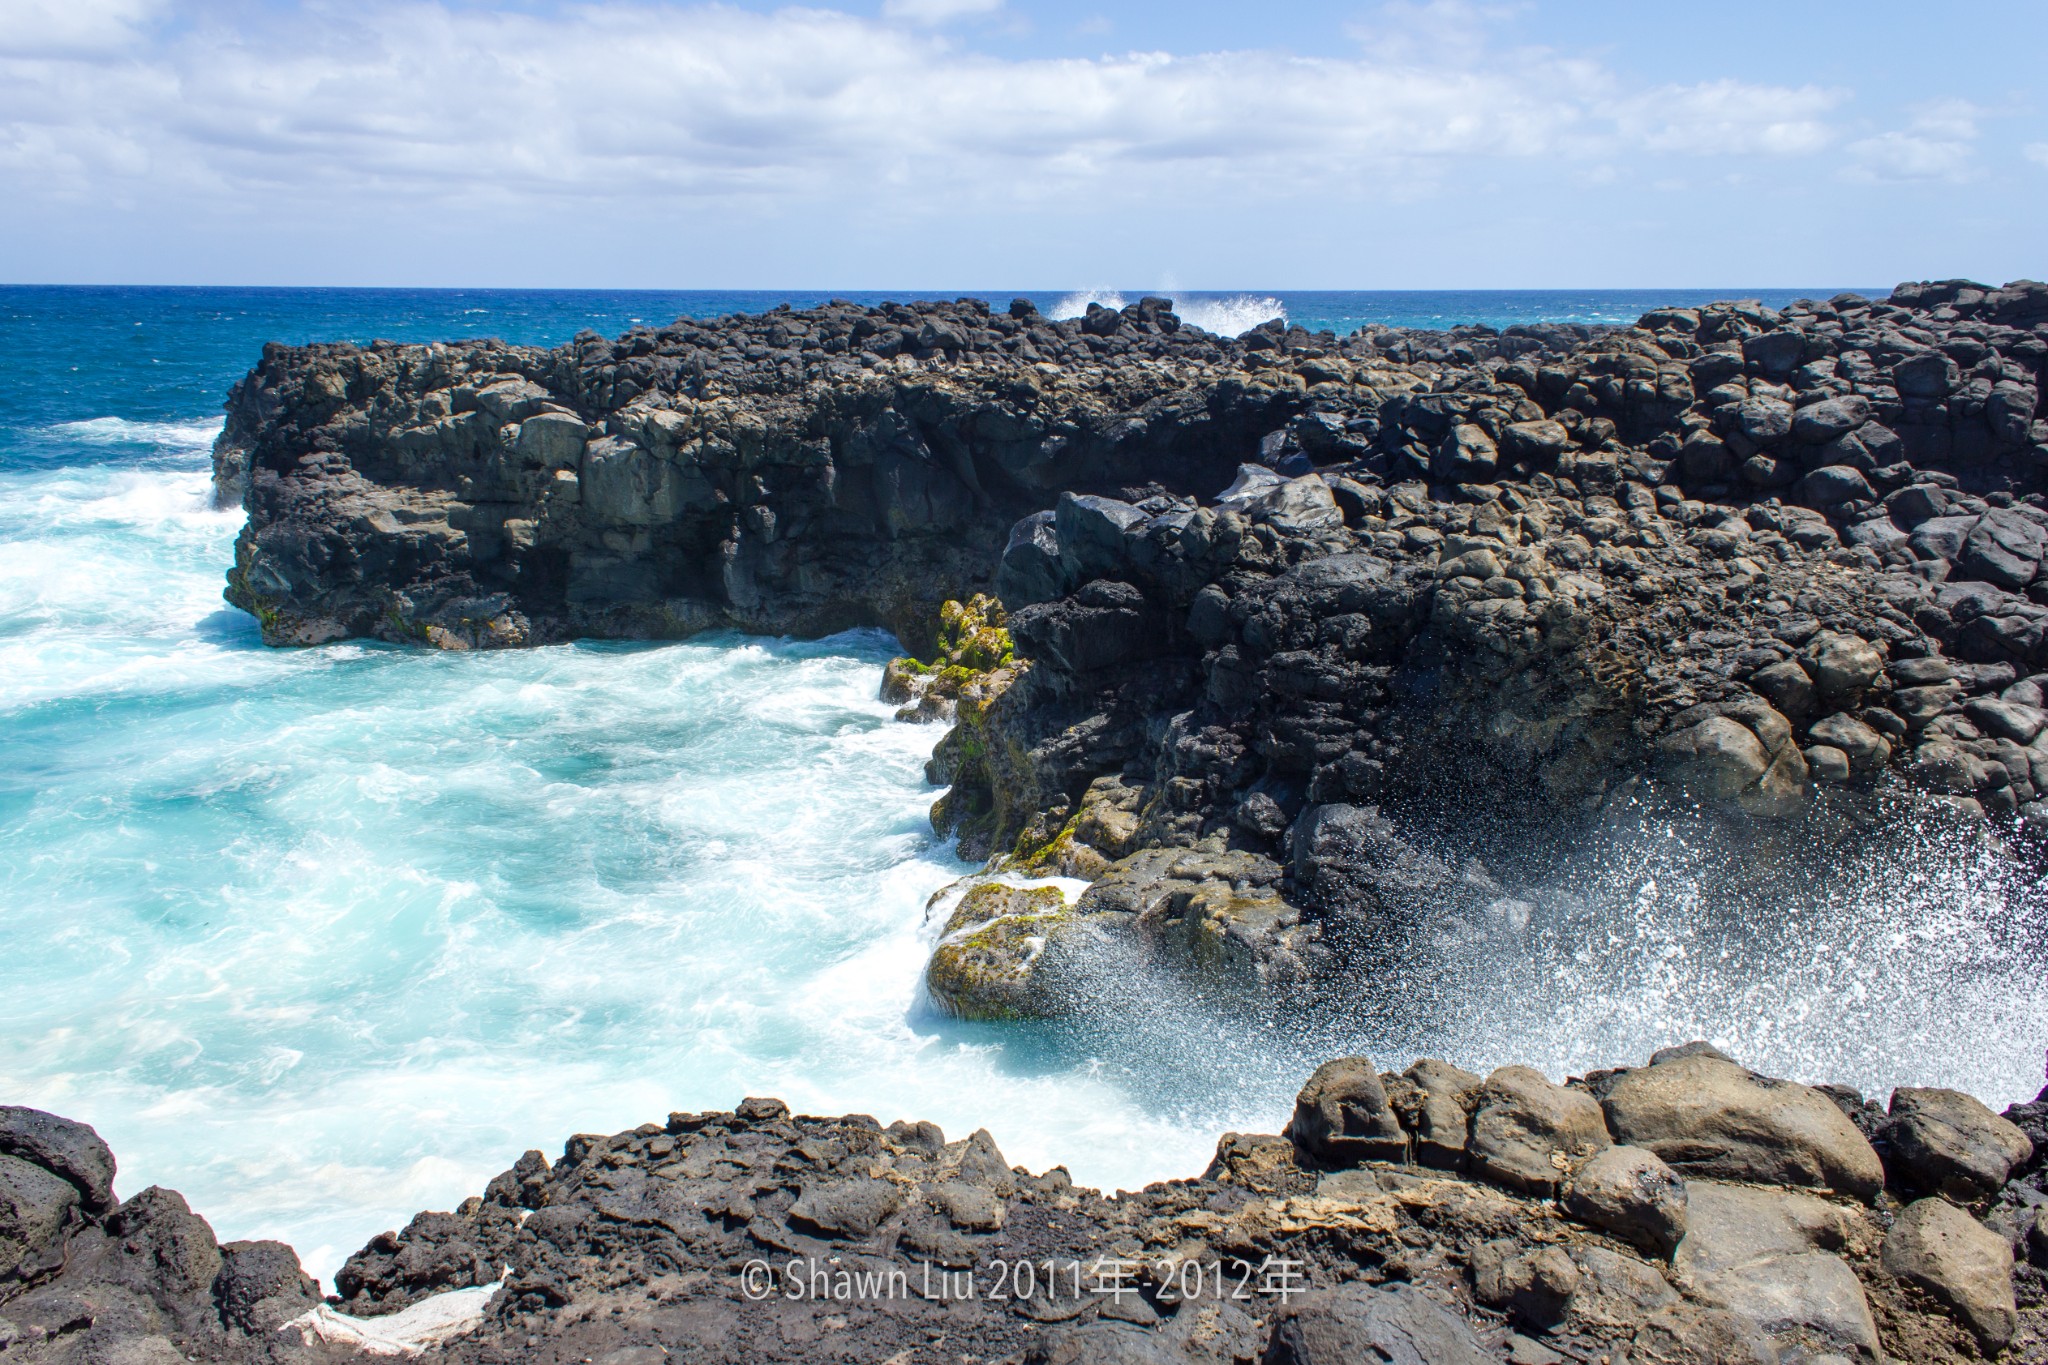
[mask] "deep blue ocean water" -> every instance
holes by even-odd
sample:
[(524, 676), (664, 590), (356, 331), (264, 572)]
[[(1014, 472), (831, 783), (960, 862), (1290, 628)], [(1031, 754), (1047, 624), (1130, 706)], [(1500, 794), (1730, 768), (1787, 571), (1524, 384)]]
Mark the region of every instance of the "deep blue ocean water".
[[(1793, 952), (1731, 953), (1691, 876), (1686, 832), (1646, 829), (1584, 854), (1583, 880), (1602, 910), (1595, 931), (1553, 955), (1507, 952), (1466, 968), (1469, 990), (1403, 1035), (1282, 1040), (1170, 1005), (1064, 1030), (972, 1028), (934, 1018), (919, 1002), (929, 897), (967, 869), (930, 836), (922, 763), (937, 732), (895, 723), (875, 692), (893, 642), (872, 632), (807, 643), (725, 637), (661, 646), (594, 644), (486, 655), (441, 655), (367, 644), (273, 652), (219, 596), (240, 514), (208, 507), (207, 456), (224, 393), (268, 340), (499, 337), (524, 342), (826, 298), (829, 294), (0, 288), (0, 1102), (31, 1103), (93, 1121), (121, 1153), (123, 1192), (157, 1181), (183, 1190), (226, 1236), (285, 1236), (317, 1273), (419, 1207), (450, 1207), (528, 1147), (770, 1092), (810, 1111), (932, 1118), (956, 1134), (987, 1125), (1012, 1159), (1111, 1186), (1199, 1171), (1221, 1129), (1274, 1129), (1318, 1049), (1370, 1047), (1394, 1066), (1425, 1050), (1478, 1066), (1517, 1060), (1563, 1071), (1616, 1062), (1684, 1037), (1711, 1036), (1756, 1066), (1816, 1079), (1961, 1084), (2000, 1104), (2033, 1092), (2048, 994), (2038, 962), (2006, 947), (2042, 935), (1982, 847), (1915, 839), (1776, 917), (1796, 929)], [(1221, 295), (1184, 298), (1189, 319), (1236, 331), (1278, 311), (1310, 327), (1629, 320), (1651, 306), (1715, 296), (1669, 293)], [(1093, 294), (1037, 295), (1043, 309), (1074, 312)], [(1816, 290), (1720, 292), (1781, 302)]]

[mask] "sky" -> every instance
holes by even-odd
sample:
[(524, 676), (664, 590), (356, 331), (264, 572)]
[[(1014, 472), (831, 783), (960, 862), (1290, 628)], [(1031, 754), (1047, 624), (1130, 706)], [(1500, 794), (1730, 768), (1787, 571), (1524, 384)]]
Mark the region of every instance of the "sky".
[(1710, 5), (1608, 0), (1334, 2), (1330, 0), (854, 0), (850, 3), (468, 3), (463, 0), (0, 0), (0, 282), (705, 288), (1358, 289), (1878, 286), (1915, 278), (2005, 279), (2048, 274), (2048, 5), (2035, 0), (1726, 0)]

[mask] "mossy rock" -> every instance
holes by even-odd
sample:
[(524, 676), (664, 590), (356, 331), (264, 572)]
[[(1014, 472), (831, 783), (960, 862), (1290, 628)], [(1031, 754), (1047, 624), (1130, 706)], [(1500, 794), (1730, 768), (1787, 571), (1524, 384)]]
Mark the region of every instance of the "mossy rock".
[(991, 883), (971, 889), (949, 917), (944, 936), (927, 964), (926, 985), (935, 1006), (956, 1017), (979, 1022), (1051, 1017), (1057, 1011), (1039, 971), (1048, 944), (1081, 924), (1057, 888), (1020, 888)]

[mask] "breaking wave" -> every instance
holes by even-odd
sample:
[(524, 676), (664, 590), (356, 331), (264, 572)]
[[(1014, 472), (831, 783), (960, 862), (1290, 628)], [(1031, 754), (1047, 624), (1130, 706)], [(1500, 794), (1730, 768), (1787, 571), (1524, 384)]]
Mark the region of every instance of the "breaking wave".
[[(1175, 312), (1184, 322), (1222, 336), (1234, 337), (1275, 318), (1285, 321), (1287, 316), (1285, 305), (1275, 297), (1250, 294), (1201, 294), (1175, 291), (1168, 294), (1174, 301)], [(1060, 298), (1051, 315), (1057, 320), (1083, 316), (1091, 303), (1118, 310), (1130, 301), (1122, 292), (1111, 290), (1090, 290), (1070, 293)]]

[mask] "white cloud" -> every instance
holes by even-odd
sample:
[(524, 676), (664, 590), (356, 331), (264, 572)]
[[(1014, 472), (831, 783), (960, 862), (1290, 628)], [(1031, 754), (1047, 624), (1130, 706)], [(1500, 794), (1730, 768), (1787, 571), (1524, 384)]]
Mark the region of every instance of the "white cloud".
[(83, 57), (117, 52), (134, 44), (141, 37), (140, 30), (163, 6), (163, 0), (0, 0), (0, 56)]
[(920, 24), (937, 24), (972, 15), (993, 13), (1002, 7), (1004, 0), (885, 0), (882, 11), (885, 17)]
[[(1033, 201), (1110, 184), (1131, 192), (1321, 183), (1334, 195), (1427, 195), (1470, 159), (1605, 164), (1628, 154), (1798, 156), (1828, 144), (1835, 93), (1724, 81), (1637, 91), (1601, 64), (1542, 51), (1463, 50), (1457, 59), (1305, 58), (1259, 51), (1009, 61), (976, 54), (911, 30), (821, 9), (747, 10), (604, 2), (553, 13), (494, 12), (401, 0), (348, 10), (298, 9), (159, 32), (147, 48), (119, 47), (149, 15), (147, 0), (94, 0), (67, 8), (35, 0), (44, 41), (102, 42), (101, 57), (0, 55), (0, 169), (36, 193), (138, 201), (184, 192), (263, 203), (280, 194), (514, 201), (537, 196), (808, 200), (887, 189), (907, 211), (945, 208), (960, 196)], [(904, 17), (993, 8), (989, 0), (891, 0)], [(1441, 24), (1451, 12), (1436, 6), (1407, 19)]]
[(1846, 148), (1852, 160), (1845, 173), (1852, 179), (1874, 182), (1938, 181), (1956, 183), (1974, 178), (1980, 172), (1974, 154), (1982, 111), (1966, 101), (1948, 100), (1915, 106), (1907, 126), (1853, 142)]
[(2029, 159), (2043, 166), (2048, 166), (2048, 142), (2028, 144), (2022, 148), (2022, 154)]
[(1724, 79), (1687, 86), (1666, 85), (1619, 101), (1619, 121), (1633, 140), (1652, 152), (1692, 155), (1769, 156), (1801, 156), (1818, 152), (1833, 142), (1835, 134), (1826, 117), (1845, 99), (1845, 92), (1814, 87), (1771, 87)]

